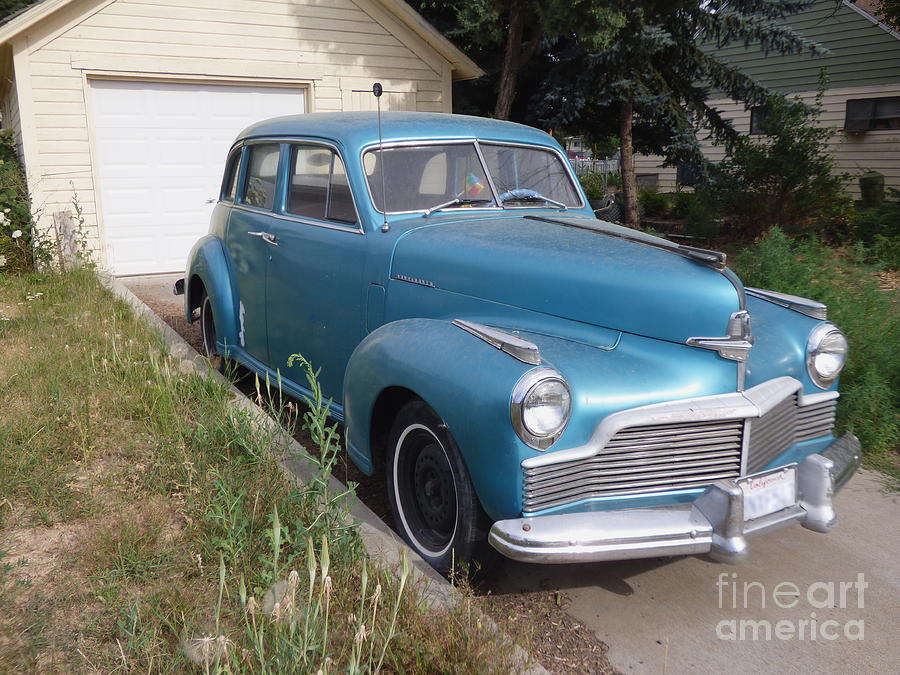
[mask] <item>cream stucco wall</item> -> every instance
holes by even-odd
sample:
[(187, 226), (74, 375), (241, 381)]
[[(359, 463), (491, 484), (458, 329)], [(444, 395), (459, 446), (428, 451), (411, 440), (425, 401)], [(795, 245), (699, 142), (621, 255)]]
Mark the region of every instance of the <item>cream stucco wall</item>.
[(403, 93), (384, 95), (385, 108), (443, 112), (451, 110), (452, 64), (375, 0), (83, 0), (71, 3), (16, 37), (12, 44), (13, 82), (3, 98), (5, 125), (20, 136), (34, 208), (40, 213), (39, 227), (49, 228), (54, 213), (70, 210), (76, 194), (83, 210), (88, 241), (101, 260), (104, 248), (92, 142), (90, 83), (95, 78), (143, 79), (305, 87), (309, 112), (357, 109), (370, 105), (370, 99), (351, 90), (370, 87), (372, 82), (380, 79), (387, 89)]
[[(823, 96), (823, 111), (818, 124), (838, 129), (828, 145), (836, 160), (835, 172), (851, 174), (847, 186), (848, 192), (855, 198), (859, 197), (858, 177), (866, 171), (873, 170), (885, 174), (885, 186), (900, 189), (900, 130), (875, 130), (863, 132), (846, 133), (840, 130), (844, 125), (845, 106), (847, 99), (877, 97), (900, 96), (900, 83), (889, 86), (882, 85), (876, 86), (830, 89)], [(675, 191), (676, 168), (662, 168), (662, 157), (642, 155), (635, 158), (636, 174), (658, 174), (658, 190), (665, 192)], [(732, 120), (737, 131), (749, 134), (750, 112), (743, 104), (730, 100), (717, 100), (709, 103), (722, 112), (724, 118)], [(720, 161), (724, 156), (724, 149), (707, 141), (702, 141), (703, 154), (712, 161)], [(800, 99), (810, 103), (814, 102), (816, 95), (815, 90), (796, 94)]]

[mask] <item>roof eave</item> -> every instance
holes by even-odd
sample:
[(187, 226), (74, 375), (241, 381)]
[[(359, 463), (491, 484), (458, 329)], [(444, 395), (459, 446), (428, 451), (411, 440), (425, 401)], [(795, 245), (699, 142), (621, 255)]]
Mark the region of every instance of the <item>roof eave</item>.
[(378, 0), (380, 4), (417, 34), (451, 64), (454, 81), (474, 79), (481, 77), (487, 74), (480, 67), (403, 0)]
[[(380, 4), (412, 30), (451, 64), (454, 80), (474, 79), (486, 75), (482, 69), (405, 2), (401, 0), (379, 0)], [(0, 44), (5, 44), (48, 16), (76, 0), (44, 0), (23, 12), (4, 25), (0, 26)]]
[(0, 26), (0, 44), (6, 44), (48, 16), (76, 0), (44, 0), (26, 9), (7, 23)]

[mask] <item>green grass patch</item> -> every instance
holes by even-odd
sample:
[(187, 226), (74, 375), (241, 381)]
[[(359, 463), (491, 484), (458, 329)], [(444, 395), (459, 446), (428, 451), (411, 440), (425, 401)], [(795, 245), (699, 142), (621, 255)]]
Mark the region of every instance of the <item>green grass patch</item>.
[(850, 346), (849, 360), (841, 376), (838, 423), (860, 437), (868, 465), (900, 477), (900, 459), (897, 454), (900, 443), (900, 362), (900, 316), (897, 291), (882, 287), (877, 276), (880, 268), (866, 262), (866, 250), (829, 247), (815, 240), (792, 239), (777, 228), (773, 228), (738, 256), (737, 271), (747, 286), (760, 287), (807, 297), (826, 303), (829, 308), (829, 317), (847, 334)]
[(327, 488), (339, 437), (316, 400), (303, 421), (322, 447), (317, 477), (300, 487), (285, 479), (274, 451), (274, 431), (228, 405), (233, 393), (224, 385), (184, 371), (167, 357), (162, 339), (101, 285), (88, 269), (66, 274), (0, 278), (0, 467), (0, 671), (79, 670), (160, 672), (229, 671), (508, 671), (519, 669), (508, 644), (470, 612), (469, 600), (448, 611), (427, 610), (408, 573), (398, 578), (367, 558), (354, 526), (347, 521), (349, 492), (334, 493)]

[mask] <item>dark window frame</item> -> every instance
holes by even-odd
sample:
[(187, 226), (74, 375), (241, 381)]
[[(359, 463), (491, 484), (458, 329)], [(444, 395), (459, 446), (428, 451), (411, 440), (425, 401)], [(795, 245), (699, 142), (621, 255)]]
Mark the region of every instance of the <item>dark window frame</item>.
[(220, 189), (219, 200), (224, 202), (233, 203), (237, 202), (238, 182), (243, 154), (244, 146), (241, 146), (232, 151), (228, 158), (226, 165), (226, 169)]
[(759, 105), (750, 107), (750, 122), (749, 135), (769, 135), (765, 127), (772, 109), (767, 105)]
[(889, 96), (887, 97), (871, 97), (860, 99), (848, 99), (845, 103), (845, 116), (843, 130), (850, 132), (859, 132), (885, 130), (896, 132), (900, 127), (900, 96)]

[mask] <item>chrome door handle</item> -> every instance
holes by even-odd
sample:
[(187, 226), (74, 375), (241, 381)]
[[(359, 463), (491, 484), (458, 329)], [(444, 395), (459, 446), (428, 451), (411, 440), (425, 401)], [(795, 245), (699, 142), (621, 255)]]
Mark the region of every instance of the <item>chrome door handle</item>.
[(251, 236), (259, 237), (267, 243), (271, 245), (277, 246), (279, 245), (274, 234), (262, 231), (254, 232), (247, 232), (247, 234)]

